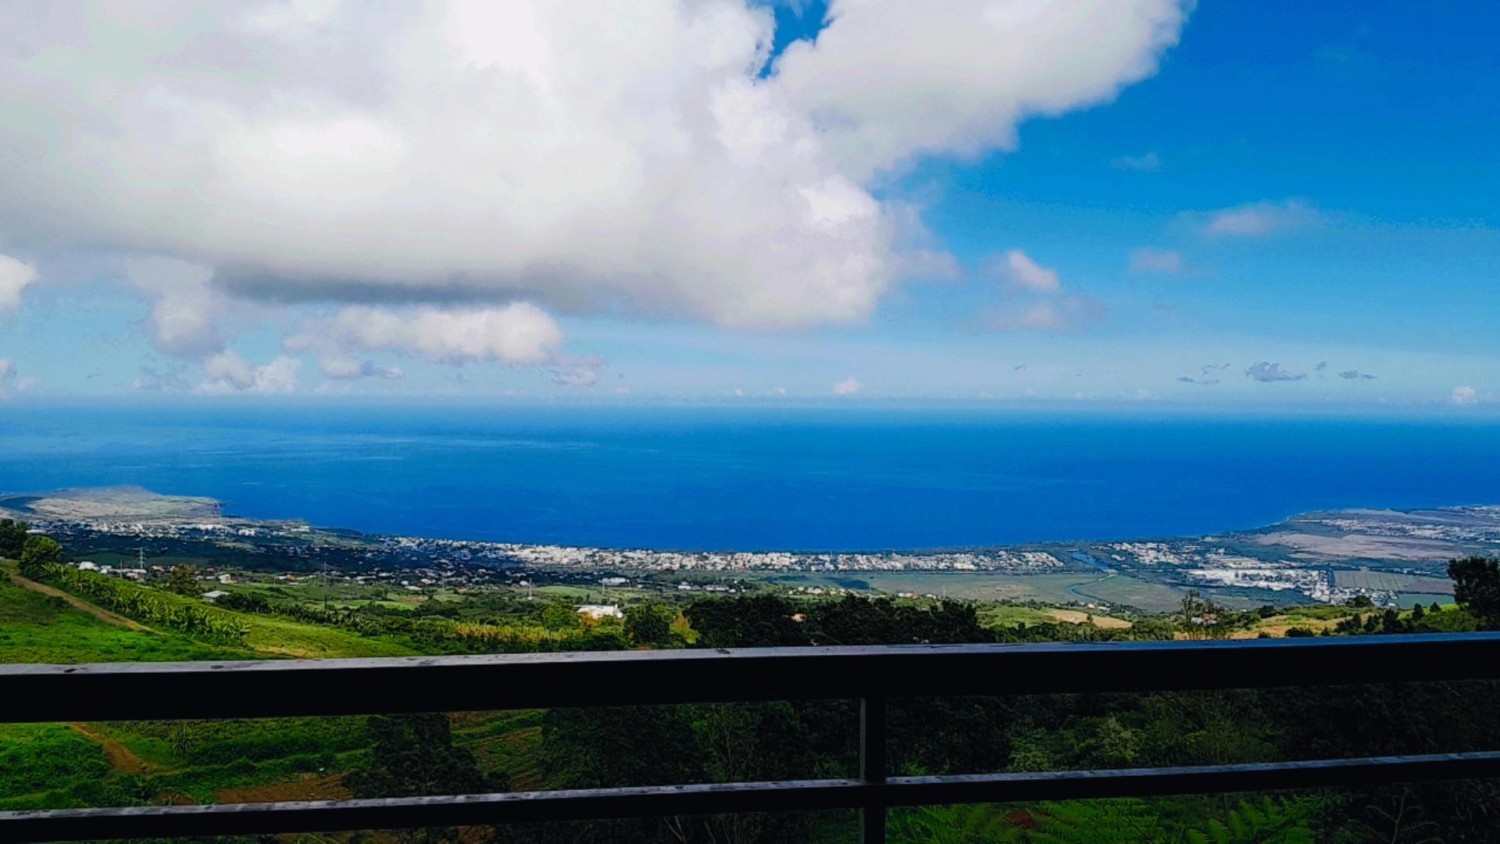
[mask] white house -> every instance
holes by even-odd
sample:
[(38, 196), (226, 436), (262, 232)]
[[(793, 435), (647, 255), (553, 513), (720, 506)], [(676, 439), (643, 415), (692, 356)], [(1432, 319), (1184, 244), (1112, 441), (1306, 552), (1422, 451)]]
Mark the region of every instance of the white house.
[(623, 613), (619, 605), (582, 605), (577, 607), (577, 613), (592, 620), (599, 620), (605, 618), (623, 618)]

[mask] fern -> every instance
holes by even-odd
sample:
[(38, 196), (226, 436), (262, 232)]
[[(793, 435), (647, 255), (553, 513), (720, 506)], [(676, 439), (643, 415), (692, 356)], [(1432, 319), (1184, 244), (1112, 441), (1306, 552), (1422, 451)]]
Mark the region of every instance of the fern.
[(1224, 820), (1210, 820), (1205, 830), (1188, 830), (1187, 837), (1190, 844), (1313, 844), (1314, 836), (1305, 823), (1312, 807), (1304, 801), (1281, 801), (1265, 797), (1258, 802), (1243, 801), (1231, 811)]
[(929, 806), (891, 814), (888, 832), (891, 841), (903, 844), (990, 844), (994, 842), (1020, 842), (1019, 832), (1010, 821), (1006, 811), (996, 805), (980, 804), (976, 805)]

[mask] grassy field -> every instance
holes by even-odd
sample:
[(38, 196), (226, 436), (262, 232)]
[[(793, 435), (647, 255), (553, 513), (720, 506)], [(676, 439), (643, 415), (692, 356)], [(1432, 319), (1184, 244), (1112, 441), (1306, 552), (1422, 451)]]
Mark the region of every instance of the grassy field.
[(181, 661), (253, 657), (251, 650), (206, 644), (170, 631), (141, 631), (110, 623), (70, 606), (62, 599), (48, 596), (17, 586), (5, 574), (0, 574), (0, 661), (15, 663), (69, 663), (107, 661)]

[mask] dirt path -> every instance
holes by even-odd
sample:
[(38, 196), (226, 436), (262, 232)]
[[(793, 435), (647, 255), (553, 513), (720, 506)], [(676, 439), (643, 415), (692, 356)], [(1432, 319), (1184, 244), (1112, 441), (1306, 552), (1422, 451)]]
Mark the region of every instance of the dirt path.
[(61, 598), (73, 607), (107, 623), (140, 632), (157, 632), (152, 629), (127, 618), (103, 609), (63, 591), (31, 580), (16, 573), (9, 573), (10, 580), (17, 585), (49, 596)]
[(141, 759), (121, 743), (108, 736), (91, 730), (87, 725), (80, 723), (68, 723), (67, 726), (76, 732), (99, 745), (105, 752), (110, 764), (115, 770), (125, 773), (137, 775), (147, 775), (155, 770), (150, 764)]

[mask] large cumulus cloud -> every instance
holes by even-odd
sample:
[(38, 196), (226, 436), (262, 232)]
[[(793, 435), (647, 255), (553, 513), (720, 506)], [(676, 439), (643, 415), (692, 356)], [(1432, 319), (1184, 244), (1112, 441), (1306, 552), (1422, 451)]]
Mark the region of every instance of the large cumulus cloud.
[[(766, 74), (774, 21), (768, 10), (733, 0), (371, 4), (349, 0), (219, 3), (173, 0), (136, 4), (22, 1), (0, 5), (0, 232), (17, 242), (71, 243), (171, 258), (212, 269), (212, 287), (233, 295), (371, 305), (536, 303), (566, 312), (619, 309), (759, 329), (865, 318), (902, 272), (906, 212), (872, 192), (884, 175), (925, 154), (973, 154), (1014, 145), (1017, 121), (1097, 103), (1151, 72), (1182, 26), (1187, 0), (956, 0), (938, 3), (836, 1), (819, 40), (792, 46)], [(204, 275), (157, 264), (133, 273), (155, 298), (154, 335), (163, 350), (211, 355), (223, 352)], [(220, 366), (225, 384), (253, 383), (239, 366)], [(428, 357), (445, 357), (406, 335), (395, 343)]]

